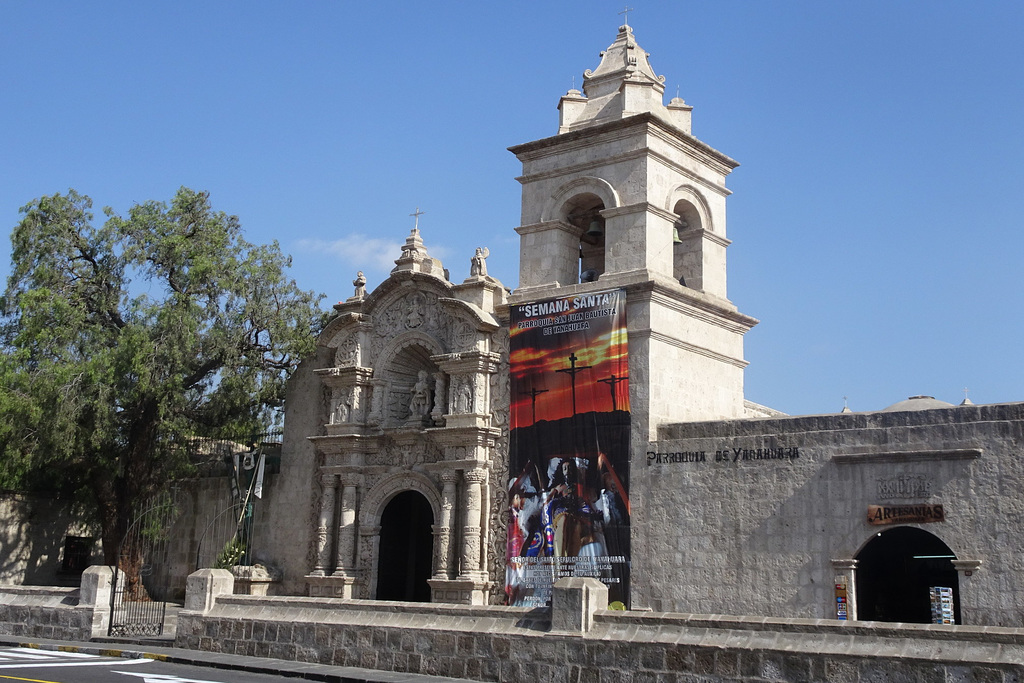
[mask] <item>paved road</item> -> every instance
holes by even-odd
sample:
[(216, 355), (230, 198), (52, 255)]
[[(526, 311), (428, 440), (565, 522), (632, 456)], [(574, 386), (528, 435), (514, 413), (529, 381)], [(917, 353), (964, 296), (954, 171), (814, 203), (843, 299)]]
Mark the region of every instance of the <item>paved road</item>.
[(69, 651), (48, 651), (35, 648), (8, 647), (0, 649), (0, 681), (32, 681), (38, 683), (293, 683), (295, 678), (239, 671), (219, 670), (184, 664), (171, 663), (149, 658), (124, 658)]
[(473, 683), (466, 680), (415, 674), (381, 671), (224, 654), (174, 648), (168, 640), (167, 646), (123, 643), (77, 643), (64, 641), (22, 640), (12, 636), (0, 636), (0, 683), (19, 681), (30, 683), (273, 683), (294, 682), (296, 678), (334, 683)]

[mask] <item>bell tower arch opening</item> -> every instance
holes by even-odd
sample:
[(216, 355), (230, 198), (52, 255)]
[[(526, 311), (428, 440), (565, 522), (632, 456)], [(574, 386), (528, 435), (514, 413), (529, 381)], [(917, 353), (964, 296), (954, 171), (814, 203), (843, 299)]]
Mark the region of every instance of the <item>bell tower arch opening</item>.
[(958, 574), (952, 563), (957, 557), (942, 540), (927, 531), (912, 527), (896, 527), (879, 533), (867, 543), (857, 555), (857, 619), (864, 620), (910, 623), (932, 623), (930, 588), (935, 587), (952, 588), (954, 623), (961, 623)]
[(703, 225), (700, 213), (694, 204), (686, 200), (678, 200), (671, 211), (678, 217), (673, 226), (673, 276), (680, 284), (698, 290), (702, 289), (703, 273), (702, 235)]
[(432, 508), (428, 500), (417, 491), (408, 490), (395, 495), (382, 511), (380, 526), (376, 599), (421, 602), (430, 602), (431, 590), (428, 581), (432, 573), (433, 541), (432, 527), (434, 521)]
[(578, 282), (594, 282), (605, 272), (605, 220), (601, 213), (605, 206), (600, 197), (589, 193), (585, 193), (574, 196), (563, 206), (564, 220), (579, 232), (579, 257)]

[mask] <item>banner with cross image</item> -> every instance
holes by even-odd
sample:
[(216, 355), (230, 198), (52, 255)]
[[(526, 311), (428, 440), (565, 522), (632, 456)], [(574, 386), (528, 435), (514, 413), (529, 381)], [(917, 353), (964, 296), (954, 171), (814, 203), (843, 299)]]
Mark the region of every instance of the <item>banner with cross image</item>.
[(612, 607), (626, 607), (629, 603), (630, 516), (629, 483), (630, 405), (625, 290), (617, 289), (550, 299), (511, 306), (511, 408), (509, 510), (505, 587), (508, 605), (543, 606), (550, 602), (552, 584), (561, 577), (593, 577), (608, 585)]

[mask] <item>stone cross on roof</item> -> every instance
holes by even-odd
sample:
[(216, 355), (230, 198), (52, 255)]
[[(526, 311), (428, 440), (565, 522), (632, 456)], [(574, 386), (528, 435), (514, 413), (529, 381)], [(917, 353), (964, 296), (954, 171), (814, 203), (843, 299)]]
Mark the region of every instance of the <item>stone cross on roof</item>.
[(410, 216), (415, 218), (414, 226), (414, 230), (418, 230), (418, 224), (419, 216), (424, 215), (425, 212), (420, 211), (419, 207), (417, 207), (414, 213), (409, 214)]

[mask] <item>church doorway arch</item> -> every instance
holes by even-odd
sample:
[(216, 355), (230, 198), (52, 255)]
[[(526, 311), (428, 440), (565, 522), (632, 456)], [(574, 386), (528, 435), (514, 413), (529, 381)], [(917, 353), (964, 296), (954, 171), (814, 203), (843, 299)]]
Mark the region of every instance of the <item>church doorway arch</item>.
[(932, 623), (930, 587), (946, 587), (952, 589), (955, 623), (961, 623), (960, 615), (958, 574), (952, 563), (956, 557), (950, 548), (936, 536), (919, 528), (909, 527), (897, 527), (876, 534), (857, 555), (857, 619), (862, 620), (911, 623)]
[(376, 599), (383, 600), (430, 602), (431, 596), (428, 582), (432, 569), (433, 545), (432, 526), (434, 522), (431, 505), (423, 495), (416, 491), (408, 490), (395, 495), (382, 511), (380, 526)]

